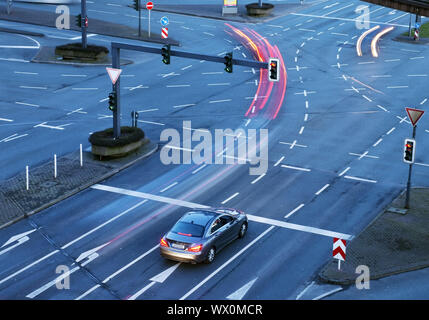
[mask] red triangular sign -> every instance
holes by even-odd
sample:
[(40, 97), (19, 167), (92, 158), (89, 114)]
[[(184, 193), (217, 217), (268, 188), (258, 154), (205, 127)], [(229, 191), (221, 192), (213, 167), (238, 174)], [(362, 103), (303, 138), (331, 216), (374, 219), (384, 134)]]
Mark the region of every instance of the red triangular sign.
[(407, 113), (410, 120), (413, 126), (415, 126), (425, 111), (417, 109), (410, 108), (406, 108)]
[(120, 75), (122, 71), (122, 69), (118, 69), (106, 67), (106, 69), (108, 73), (113, 85), (115, 84)]

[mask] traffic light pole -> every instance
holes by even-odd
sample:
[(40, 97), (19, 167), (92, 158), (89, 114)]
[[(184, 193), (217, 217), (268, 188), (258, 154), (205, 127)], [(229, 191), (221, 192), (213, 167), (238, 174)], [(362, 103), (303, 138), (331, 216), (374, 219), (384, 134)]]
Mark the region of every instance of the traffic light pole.
[[(113, 112), (113, 131), (114, 139), (115, 139), (119, 138), (121, 134), (120, 119), (120, 113), (121, 115), (120, 108), (120, 78), (119, 76), (115, 84), (113, 84), (113, 92), (115, 93), (116, 97), (116, 107)], [(112, 46), (111, 50), (112, 54), (112, 68), (119, 69), (120, 69), (120, 48)]]
[[(414, 164), (410, 163), (409, 167), (409, 171), (407, 185), (406, 196), (405, 205), (405, 209), (409, 209), (410, 195), (411, 182), (412, 166)], [(416, 126), (413, 126), (413, 139), (415, 139), (416, 131)]]
[(82, 48), (87, 48), (87, 30), (85, 23), (87, 15), (86, 11), (86, 0), (81, 0), (81, 21), (82, 39)]
[[(120, 49), (136, 51), (149, 53), (160, 54), (162, 55), (162, 48), (158, 48), (113, 42), (111, 43), (112, 63), (112, 68), (120, 69)], [(215, 62), (225, 64), (225, 58), (219, 56), (199, 54), (175, 50), (170, 50), (170, 56), (175, 56), (185, 58)], [(116, 97), (117, 104), (113, 114), (113, 126), (114, 138), (118, 138), (121, 134), (120, 123), (120, 76), (113, 86), (113, 92), (116, 93)], [(269, 69), (269, 65), (267, 62), (263, 62), (251, 60), (236, 59), (232, 59), (232, 64), (263, 69)]]
[(141, 0), (138, 0), (139, 12), (139, 27), (138, 36), (140, 39), (141, 35)]

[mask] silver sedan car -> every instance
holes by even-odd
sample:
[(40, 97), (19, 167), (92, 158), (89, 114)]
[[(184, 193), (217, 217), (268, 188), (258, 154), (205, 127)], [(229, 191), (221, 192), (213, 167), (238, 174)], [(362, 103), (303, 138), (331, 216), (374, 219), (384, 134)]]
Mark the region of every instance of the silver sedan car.
[(160, 251), (161, 255), (168, 259), (183, 262), (198, 263), (202, 262), (211, 263), (219, 251), (235, 239), (244, 237), (248, 226), (248, 220), (246, 214), (238, 210), (222, 208), (213, 208), (211, 209), (195, 209), (185, 214), (160, 241)]

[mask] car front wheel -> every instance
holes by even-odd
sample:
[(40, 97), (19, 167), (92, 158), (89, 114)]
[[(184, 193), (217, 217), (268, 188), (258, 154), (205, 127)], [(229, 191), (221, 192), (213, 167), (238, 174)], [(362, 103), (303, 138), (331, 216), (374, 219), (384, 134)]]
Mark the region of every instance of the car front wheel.
[(239, 235), (238, 234), (239, 238), (243, 238), (246, 233), (247, 229), (247, 224), (245, 223), (243, 223), (240, 228)]

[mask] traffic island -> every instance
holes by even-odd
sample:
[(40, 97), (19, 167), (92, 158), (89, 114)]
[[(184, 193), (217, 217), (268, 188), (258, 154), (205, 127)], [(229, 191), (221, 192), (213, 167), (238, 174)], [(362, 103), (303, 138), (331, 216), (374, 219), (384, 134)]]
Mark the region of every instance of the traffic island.
[(354, 284), (358, 275), (355, 269), (360, 265), (368, 266), (370, 273), (370, 279), (377, 279), (396, 274), (429, 267), (429, 188), (412, 188), (410, 194), (410, 209), (403, 210), (405, 202), (405, 191), (401, 194), (377, 216), (377, 218), (346, 246), (346, 259), (341, 264), (341, 270), (338, 270), (337, 260), (333, 259), (319, 272), (319, 277), (322, 281), (334, 284), (345, 285)]
[(250, 16), (262, 17), (265, 16), (269, 15), (272, 11), (274, 7), (275, 6), (269, 3), (262, 3), (260, 6), (259, 3), (251, 3), (246, 5), (247, 14)]
[(411, 36), (408, 31), (401, 34), (394, 39), (395, 40), (397, 41), (410, 43), (417, 44), (429, 45), (429, 22), (422, 25), (421, 26), (419, 30), (419, 39), (415, 40), (414, 36), (415, 32), (415, 28), (413, 28), (409, 31), (411, 31)]
[(86, 61), (94, 62), (99, 61), (105, 58), (109, 51), (106, 47), (101, 46), (89, 45), (85, 48), (82, 45), (82, 43), (70, 43), (63, 45), (57, 46), (55, 49), (55, 54), (62, 57), (63, 60), (76, 60), (85, 62)]
[(121, 129), (121, 134), (118, 138), (114, 138), (114, 132), (112, 127), (105, 130), (92, 133), (89, 138), (92, 145), (92, 154), (102, 159), (107, 160), (113, 158), (118, 158), (123, 157), (136, 150), (145, 144), (149, 142), (149, 140), (144, 138), (145, 136), (143, 130), (137, 127), (122, 126)]

